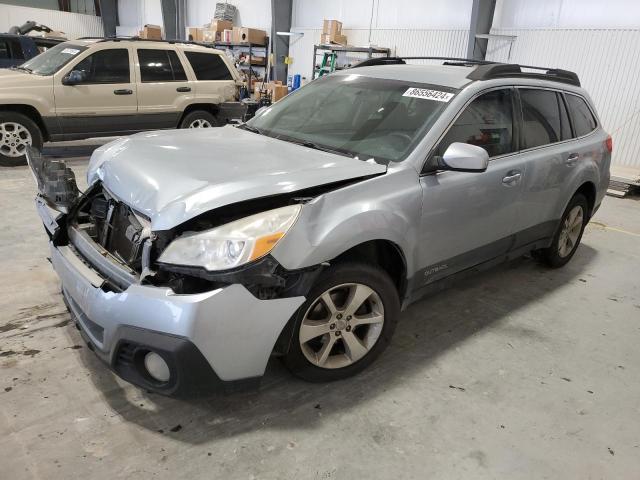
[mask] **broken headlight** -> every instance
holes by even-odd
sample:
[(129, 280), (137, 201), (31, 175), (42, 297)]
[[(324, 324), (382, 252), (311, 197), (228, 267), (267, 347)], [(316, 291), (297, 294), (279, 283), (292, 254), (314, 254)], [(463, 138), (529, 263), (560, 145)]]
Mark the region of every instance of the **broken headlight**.
[(301, 205), (290, 205), (243, 218), (215, 228), (201, 232), (185, 234), (170, 243), (157, 260), (162, 263), (202, 267), (211, 271), (231, 269), (259, 258), (269, 253), (295, 222), (301, 209)]

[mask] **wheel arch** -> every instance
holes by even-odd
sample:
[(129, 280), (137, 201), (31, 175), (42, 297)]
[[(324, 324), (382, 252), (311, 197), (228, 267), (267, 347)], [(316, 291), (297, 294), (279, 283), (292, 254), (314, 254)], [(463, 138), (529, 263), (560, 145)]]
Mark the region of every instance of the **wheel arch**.
[(201, 110), (210, 113), (215, 116), (219, 113), (220, 109), (219, 105), (211, 103), (194, 103), (186, 106), (184, 110), (180, 116), (177, 123), (178, 128), (182, 122), (187, 115), (195, 111)]
[(590, 181), (586, 181), (581, 184), (574, 194), (574, 197), (576, 194), (580, 194), (584, 195), (587, 200), (589, 211), (589, 217), (591, 217), (593, 210), (595, 206), (596, 196), (596, 187), (594, 183)]
[(49, 140), (49, 133), (44, 122), (40, 113), (34, 106), (27, 104), (2, 104), (0, 107), (0, 112), (11, 112), (23, 114), (35, 122), (40, 129), (44, 141)]

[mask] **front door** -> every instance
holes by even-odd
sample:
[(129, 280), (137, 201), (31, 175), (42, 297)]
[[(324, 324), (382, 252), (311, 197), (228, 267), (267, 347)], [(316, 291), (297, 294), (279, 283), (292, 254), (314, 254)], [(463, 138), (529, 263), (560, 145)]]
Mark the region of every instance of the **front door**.
[(456, 142), (468, 143), (484, 147), (491, 158), (486, 172), (476, 173), (445, 171), (436, 171), (422, 175), (421, 180), (423, 199), (419, 260), (420, 269), (414, 280), (414, 290), (450, 275), (506, 254), (513, 242), (514, 226), (522, 191), (521, 185), (525, 175), (525, 166), (517, 150), (518, 142), (515, 134), (514, 95), (511, 88), (491, 90), (475, 98), (458, 117), (436, 147), (432, 155), (442, 155), (450, 144)]
[(184, 67), (175, 50), (156, 48), (137, 48), (137, 53), (139, 78), (138, 99), (138, 109), (141, 119), (147, 128), (159, 129), (168, 128), (176, 128), (184, 109), (196, 95), (194, 82), (188, 80)]
[[(128, 48), (110, 48), (97, 51), (86, 56), (67, 68), (55, 80), (54, 89), (56, 113), (64, 134), (67, 138), (77, 138), (106, 135), (126, 134), (137, 130), (137, 94), (136, 85), (132, 78), (130, 52)], [(71, 71), (80, 71), (84, 78), (78, 85), (63, 85), (62, 78)]]

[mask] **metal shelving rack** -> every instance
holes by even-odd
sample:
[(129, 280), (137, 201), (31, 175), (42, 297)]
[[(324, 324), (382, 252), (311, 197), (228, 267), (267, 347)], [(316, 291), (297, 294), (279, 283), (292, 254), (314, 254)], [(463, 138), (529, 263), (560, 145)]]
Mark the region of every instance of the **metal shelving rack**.
[(259, 56), (263, 56), (265, 59), (265, 64), (252, 63), (239, 65), (237, 69), (248, 71), (248, 87), (251, 88), (251, 80), (253, 76), (258, 77), (255, 73), (254, 68), (258, 67), (264, 69), (263, 79), (267, 77), (267, 71), (269, 51), (269, 43), (268, 36), (265, 44), (246, 43), (218, 42), (213, 43), (214, 47), (220, 49), (230, 49), (234, 54), (234, 58), (237, 58), (236, 52), (244, 52), (248, 53), (249, 61), (254, 54), (258, 50)]
[[(370, 46), (366, 47), (347, 46), (328, 44), (322, 44), (320, 45), (314, 45), (313, 62), (314, 69), (313, 70), (312, 79), (315, 79), (317, 75), (316, 68), (318, 55), (322, 55), (327, 52), (334, 53), (344, 52), (349, 53), (366, 53), (366, 59), (373, 58), (373, 55), (383, 55), (390, 58), (391, 49), (387, 48)], [(337, 68), (338, 71), (341, 68)]]

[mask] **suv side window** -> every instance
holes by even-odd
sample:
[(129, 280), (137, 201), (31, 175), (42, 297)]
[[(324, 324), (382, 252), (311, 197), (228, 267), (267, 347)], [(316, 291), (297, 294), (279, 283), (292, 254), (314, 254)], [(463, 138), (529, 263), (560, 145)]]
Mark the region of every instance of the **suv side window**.
[(87, 57), (76, 65), (73, 70), (85, 72), (86, 78), (83, 84), (107, 84), (130, 83), (130, 76), (129, 53), (127, 49), (109, 49), (99, 51)]
[(203, 53), (199, 52), (185, 51), (185, 54), (195, 73), (197, 80), (233, 80), (233, 78), (223, 59), (217, 54)]
[(585, 135), (595, 130), (597, 123), (592, 113), (585, 100), (578, 96), (570, 94), (566, 94), (565, 98), (566, 98), (573, 122), (575, 136), (578, 137)]
[(140, 65), (141, 82), (160, 82), (183, 81), (187, 80), (183, 67), (175, 51), (171, 50), (145, 49), (138, 49), (137, 52)]
[(522, 108), (523, 122), (523, 149), (531, 148), (558, 142), (562, 140), (571, 138), (571, 134), (565, 107), (561, 97), (555, 91), (536, 89), (519, 89)]
[(483, 94), (472, 101), (458, 118), (443, 138), (436, 150), (435, 155), (442, 156), (448, 147), (455, 142), (467, 143), (482, 147), (493, 157), (516, 151), (513, 139), (513, 106), (512, 99), (513, 95), (511, 89), (499, 89)]
[(9, 47), (8, 42), (4, 40), (0, 40), (0, 59), (10, 59), (11, 57), (11, 53)]

